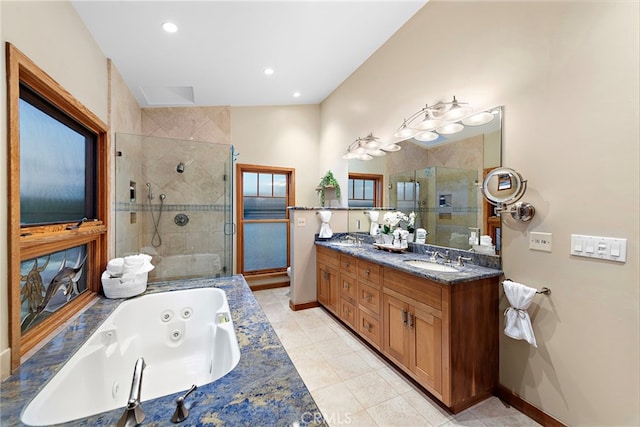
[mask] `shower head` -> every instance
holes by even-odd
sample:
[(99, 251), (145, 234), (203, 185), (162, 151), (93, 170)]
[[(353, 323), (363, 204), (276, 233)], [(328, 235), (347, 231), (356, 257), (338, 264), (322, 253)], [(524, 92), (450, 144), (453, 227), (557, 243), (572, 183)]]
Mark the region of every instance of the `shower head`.
[(184, 172), (185, 166), (183, 162), (180, 162), (177, 167), (176, 170), (180, 174)]
[(151, 185), (148, 181), (146, 184), (146, 185), (148, 189), (148, 199), (150, 200), (154, 198), (151, 187)]

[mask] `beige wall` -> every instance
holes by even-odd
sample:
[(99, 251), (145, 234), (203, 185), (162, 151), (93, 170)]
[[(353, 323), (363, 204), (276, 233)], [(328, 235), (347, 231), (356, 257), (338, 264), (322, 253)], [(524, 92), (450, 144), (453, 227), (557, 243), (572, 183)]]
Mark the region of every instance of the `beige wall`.
[(295, 200), (297, 206), (319, 206), (319, 198), (314, 190), (324, 173), (318, 166), (318, 151), (320, 124), (319, 105), (300, 105), (298, 106), (236, 107), (231, 107), (231, 130), (232, 142), (238, 155), (237, 163), (292, 168), (296, 169)]
[[(107, 107), (108, 81), (107, 76), (107, 61), (90, 34), (80, 20), (71, 4), (66, 2), (33, 2), (1, 1), (0, 5), (2, 45), (3, 53), (0, 57), (0, 70), (5, 70), (4, 42), (10, 42), (25, 54), (104, 122), (108, 122)], [(2, 238), (0, 245), (0, 376), (5, 377), (9, 371), (10, 351), (8, 347), (8, 269), (6, 238)], [(0, 82), (0, 97), (3, 107), (0, 116), (0, 171), (0, 200), (7, 200), (7, 144), (6, 101), (6, 82), (3, 77)], [(7, 236), (7, 209), (0, 209), (0, 235)]]
[[(371, 131), (381, 138), (389, 137), (405, 117), (425, 104), (456, 97), (482, 107), (505, 105), (503, 165), (519, 170), (530, 183), (525, 199), (536, 207), (537, 215), (529, 224), (518, 224), (509, 218), (504, 221), (503, 262), (506, 277), (537, 287), (547, 286), (553, 290), (550, 297), (538, 296), (530, 310), (539, 348), (501, 336), (500, 346), (500, 383), (547, 413), (570, 425), (640, 425), (639, 402), (639, 223), (639, 12), (639, 2), (445, 2), (431, 1), (321, 104), (321, 159), (346, 181), (347, 161), (338, 164), (337, 155), (345, 150), (345, 142)], [(571, 233), (628, 238), (628, 258), (625, 264), (587, 260), (569, 256)], [(529, 231), (553, 232), (553, 251), (549, 253), (528, 250)]]

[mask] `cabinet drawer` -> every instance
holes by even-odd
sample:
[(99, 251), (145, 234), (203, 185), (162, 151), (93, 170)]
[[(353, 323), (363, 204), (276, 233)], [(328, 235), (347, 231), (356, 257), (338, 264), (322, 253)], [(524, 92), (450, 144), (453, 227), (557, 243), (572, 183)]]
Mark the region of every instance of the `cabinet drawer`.
[(407, 297), (412, 304), (421, 303), (429, 306), (437, 310), (442, 310), (442, 286), (425, 278), (422, 278), (390, 268), (385, 268), (384, 277), (384, 287), (397, 292)]
[(366, 261), (358, 260), (358, 278), (359, 280), (376, 287), (379, 288), (381, 283), (381, 266), (377, 264), (371, 263)]
[(332, 267), (339, 268), (340, 263), (339, 258), (340, 253), (320, 246), (316, 246), (316, 254), (317, 262), (325, 264)]
[(340, 257), (340, 268), (342, 273), (346, 272), (347, 273), (353, 275), (353, 277), (357, 277), (357, 260), (352, 257), (347, 255), (341, 254)]
[(381, 298), (381, 294), (380, 290), (371, 286), (361, 283), (359, 287), (358, 294), (358, 302), (361, 306), (366, 308), (376, 315), (380, 315)]
[(357, 323), (357, 311), (356, 306), (347, 300), (343, 298), (340, 301), (340, 318), (344, 321), (349, 324), (354, 328), (356, 327)]
[(340, 273), (341, 281), (340, 283), (341, 289), (340, 291), (342, 296), (350, 299), (354, 302), (357, 301), (358, 295), (357, 287), (357, 283), (356, 279), (342, 272)]
[(381, 340), (382, 334), (380, 322), (378, 320), (362, 310), (358, 310), (358, 330), (362, 336), (364, 336), (366, 339), (379, 348), (381, 344)]

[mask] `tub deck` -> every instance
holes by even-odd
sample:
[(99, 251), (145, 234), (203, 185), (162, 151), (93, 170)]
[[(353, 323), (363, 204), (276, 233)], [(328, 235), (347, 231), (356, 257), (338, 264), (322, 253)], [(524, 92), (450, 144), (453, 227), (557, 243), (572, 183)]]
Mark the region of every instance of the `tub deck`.
[[(189, 396), (187, 403), (191, 405), (189, 418), (181, 424), (192, 425), (240, 426), (245, 425), (325, 425), (314, 401), (242, 276), (237, 275), (228, 278), (198, 279), (150, 284), (147, 293), (203, 287), (218, 287), (226, 292), (241, 352), (240, 360), (235, 369), (213, 383), (200, 387)], [(122, 300), (111, 300), (102, 297), (20, 367), (18, 371), (0, 385), (0, 425), (23, 425), (20, 421), (20, 412), (40, 389), (90, 336)], [(170, 419), (175, 409), (175, 401), (184, 391), (142, 403), (146, 416), (143, 425), (172, 426)], [(125, 409), (118, 409), (65, 424), (70, 426), (99, 425), (115, 425)]]

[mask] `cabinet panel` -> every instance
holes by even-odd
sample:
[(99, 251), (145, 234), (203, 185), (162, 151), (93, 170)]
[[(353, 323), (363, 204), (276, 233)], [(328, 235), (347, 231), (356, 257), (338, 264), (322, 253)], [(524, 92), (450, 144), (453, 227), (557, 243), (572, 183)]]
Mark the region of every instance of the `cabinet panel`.
[(409, 359), (409, 350), (407, 322), (408, 309), (408, 305), (401, 301), (395, 298), (385, 294), (383, 297), (383, 350), (385, 354), (403, 365), (408, 365)]
[(379, 315), (381, 310), (380, 308), (381, 304), (381, 292), (377, 289), (364, 283), (360, 283), (358, 291), (358, 302), (360, 306), (364, 307), (369, 310), (374, 314)]
[(362, 310), (358, 310), (359, 318), (358, 331), (367, 339), (378, 348), (380, 347), (381, 343), (382, 332), (380, 323), (377, 318)]
[(356, 328), (357, 324), (357, 310), (355, 305), (349, 301), (341, 297), (340, 302), (340, 318), (354, 328)]
[(317, 286), (317, 298), (320, 303), (335, 313), (338, 311), (339, 289), (338, 290), (339, 278), (338, 271), (335, 269), (323, 264), (318, 264), (317, 269), (317, 278), (316, 282)]
[(373, 263), (361, 260), (358, 260), (358, 280), (366, 283), (375, 287), (380, 287), (381, 283), (381, 266)]
[(420, 381), (424, 381), (434, 391), (441, 393), (442, 389), (442, 323), (441, 319), (430, 314), (426, 313), (414, 308), (410, 320), (409, 327), (414, 330), (415, 339), (411, 339), (411, 348), (410, 369), (417, 376)]
[(340, 291), (343, 297), (353, 300), (352, 301), (354, 304), (357, 300), (358, 296), (358, 287), (357, 280), (353, 277), (345, 273), (341, 269), (340, 274), (340, 284), (341, 282)]
[(341, 273), (347, 273), (353, 276), (354, 278), (357, 277), (357, 260), (349, 255), (340, 254), (340, 267)]

